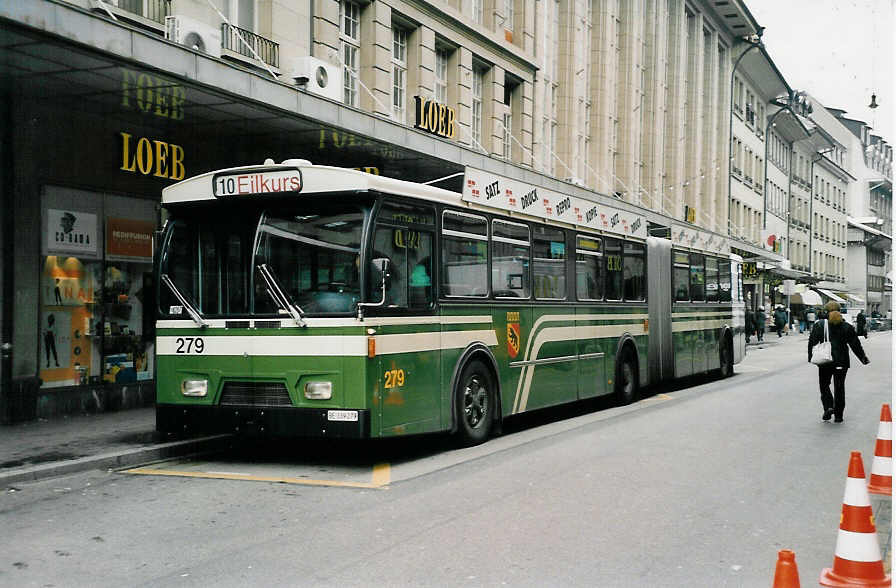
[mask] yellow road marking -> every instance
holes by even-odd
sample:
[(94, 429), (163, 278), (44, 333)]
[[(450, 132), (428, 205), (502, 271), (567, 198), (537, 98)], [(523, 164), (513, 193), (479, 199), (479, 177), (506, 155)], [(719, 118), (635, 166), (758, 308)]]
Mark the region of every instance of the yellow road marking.
[(382, 487), (387, 485), (390, 483), (391, 473), (390, 464), (386, 463), (374, 465), (371, 483), (374, 487)]
[(171, 470), (148, 468), (136, 468), (127, 470), (123, 473), (142, 475), (151, 475), (213, 479), (273, 482), (303, 485), (358, 488), (385, 489), (390, 482), (390, 464), (377, 464), (373, 469), (371, 482), (367, 483), (361, 482), (349, 482), (273, 476), (262, 476), (247, 474), (219, 472), (193, 472), (181, 470)]

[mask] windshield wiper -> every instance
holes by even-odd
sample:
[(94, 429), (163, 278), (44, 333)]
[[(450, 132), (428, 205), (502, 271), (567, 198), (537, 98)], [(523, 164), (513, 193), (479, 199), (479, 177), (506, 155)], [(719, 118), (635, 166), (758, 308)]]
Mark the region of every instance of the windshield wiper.
[(202, 318), (198, 310), (191, 305), (185, 297), (174, 284), (167, 274), (161, 274), (160, 279), (170, 290), (187, 311), (190, 316), (195, 323), (202, 328), (208, 327), (209, 323)]
[(257, 266), (259, 273), (265, 281), (267, 285), (267, 292), (279, 307), (289, 313), (299, 327), (307, 327), (304, 318), (304, 313), (301, 308), (294, 304), (289, 298), (280, 286), (279, 282), (270, 269), (267, 264), (261, 264)]

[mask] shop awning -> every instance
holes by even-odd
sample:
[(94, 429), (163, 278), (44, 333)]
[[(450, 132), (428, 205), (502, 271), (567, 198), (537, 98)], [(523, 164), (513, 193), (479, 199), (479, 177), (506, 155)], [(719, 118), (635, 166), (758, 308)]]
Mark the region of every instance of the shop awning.
[(841, 297), (835, 293), (829, 290), (818, 288), (815, 289), (816, 291), (828, 297), (834, 301), (841, 303), (846, 303), (846, 300)]
[(820, 295), (813, 290), (807, 290), (802, 292), (791, 295), (791, 303), (815, 306), (818, 306), (822, 305), (822, 299)]
[(810, 273), (789, 268), (777, 267), (767, 269), (770, 273), (790, 279), (806, 281), (812, 281), (814, 279)]
[(847, 297), (854, 302), (861, 304), (865, 304), (865, 300), (860, 296), (849, 293), (845, 293)]

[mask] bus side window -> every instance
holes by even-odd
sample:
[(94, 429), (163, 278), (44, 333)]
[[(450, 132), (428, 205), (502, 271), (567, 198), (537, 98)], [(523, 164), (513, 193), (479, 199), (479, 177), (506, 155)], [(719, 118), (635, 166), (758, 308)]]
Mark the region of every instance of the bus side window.
[(690, 292), (692, 301), (705, 301), (705, 276), (704, 257), (702, 254), (690, 253)]
[(432, 236), (429, 232), (415, 231), (408, 231), (408, 266), (410, 274), (408, 284), (409, 288), (408, 299), (410, 308), (429, 308), (433, 301), (432, 274)]
[(530, 297), (530, 249), (529, 226), (500, 220), (493, 220), (492, 229), (492, 291), (497, 298), (519, 298), (526, 299)]
[(705, 275), (706, 295), (706, 300), (709, 302), (715, 302), (719, 301), (719, 261), (716, 257), (707, 256), (705, 259), (705, 267), (706, 271)]
[(441, 295), (448, 297), (461, 296), (469, 296), (484, 297), (488, 295), (488, 262), (487, 247), (488, 235), (486, 218), (465, 213), (446, 210), (442, 214), (441, 255)]
[[(407, 307), (407, 249), (397, 243), (403, 243), (406, 231), (401, 228), (385, 226), (377, 226), (374, 238), (372, 259), (388, 259), (390, 263), (387, 285), (385, 307)], [(368, 300), (379, 301), (381, 283), (374, 284), (372, 280), (369, 284)]]
[(603, 277), (602, 273), (603, 261), (602, 242), (599, 237), (576, 235), (576, 261), (575, 268), (577, 298), (581, 301), (601, 300), (603, 296)]
[(604, 242), (605, 250), (605, 272), (606, 279), (605, 283), (607, 300), (623, 300), (623, 277), (622, 248), (621, 241), (613, 238), (606, 238)]
[(732, 302), (731, 279), (731, 262), (727, 259), (721, 259), (719, 262), (719, 302)]
[(566, 254), (565, 231), (553, 228), (536, 226), (533, 231), (534, 250), (533, 255), (533, 267), (535, 287), (535, 298), (540, 299), (562, 300), (566, 298)]
[(688, 252), (676, 251), (673, 252), (673, 300), (681, 302), (689, 301), (690, 297), (689, 280), (690, 268)]
[(634, 301), (641, 301), (645, 300), (645, 267), (646, 269), (645, 257), (646, 249), (644, 244), (625, 241), (624, 246), (623, 271), (625, 300)]

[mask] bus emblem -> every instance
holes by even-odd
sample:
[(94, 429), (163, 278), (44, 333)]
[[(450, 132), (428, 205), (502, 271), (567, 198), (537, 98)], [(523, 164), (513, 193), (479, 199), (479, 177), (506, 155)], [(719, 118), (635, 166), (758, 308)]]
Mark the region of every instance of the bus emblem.
[(517, 357), (520, 347), (520, 327), (519, 323), (507, 323), (507, 345), (508, 353), (511, 358)]

